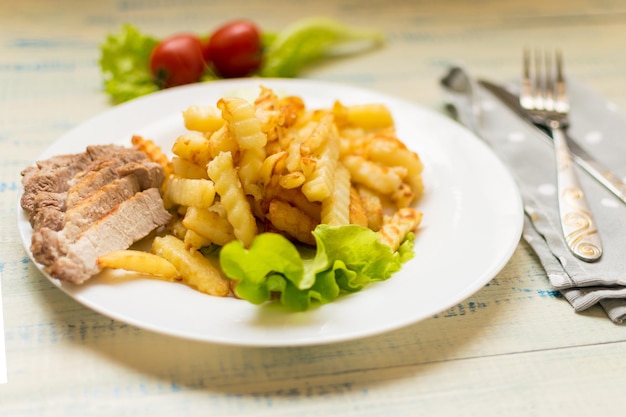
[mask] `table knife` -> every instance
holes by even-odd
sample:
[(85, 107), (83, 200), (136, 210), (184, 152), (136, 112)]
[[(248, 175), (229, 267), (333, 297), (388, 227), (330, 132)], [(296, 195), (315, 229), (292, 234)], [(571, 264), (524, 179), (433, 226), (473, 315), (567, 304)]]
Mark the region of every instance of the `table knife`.
[[(601, 163), (598, 161), (569, 136), (566, 135), (568, 143), (574, 159), (576, 163), (602, 185), (623, 202), (626, 203), (626, 185), (620, 179)], [(503, 87), (486, 80), (478, 79), (478, 84), (490, 92), (510, 109), (520, 116), (531, 125), (535, 127), (542, 137), (551, 143), (551, 138), (549, 134), (534, 124), (529, 115), (521, 106), (518, 97)]]

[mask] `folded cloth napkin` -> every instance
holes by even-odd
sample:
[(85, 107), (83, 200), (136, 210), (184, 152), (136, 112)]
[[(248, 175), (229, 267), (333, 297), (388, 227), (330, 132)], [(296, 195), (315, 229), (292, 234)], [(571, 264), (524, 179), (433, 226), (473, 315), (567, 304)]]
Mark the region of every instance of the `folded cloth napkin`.
[[(626, 205), (580, 168), (577, 174), (596, 220), (604, 251), (600, 260), (593, 263), (584, 262), (572, 255), (565, 244), (560, 226), (556, 190), (556, 166), (552, 144), (543, 137), (539, 130), (524, 121), (498, 101), (496, 97), (478, 85), (462, 67), (451, 67), (441, 80), (446, 107), (457, 120), (472, 130), (485, 141), (508, 167), (518, 183), (523, 200), (526, 215), (523, 237), (537, 255), (553, 287), (561, 292), (578, 313), (600, 303), (613, 323), (622, 323), (626, 318)], [(568, 90), (571, 101), (570, 136), (620, 178), (626, 178), (626, 120), (613, 105), (577, 80), (568, 78)], [(518, 87), (512, 82), (505, 86), (514, 93)]]

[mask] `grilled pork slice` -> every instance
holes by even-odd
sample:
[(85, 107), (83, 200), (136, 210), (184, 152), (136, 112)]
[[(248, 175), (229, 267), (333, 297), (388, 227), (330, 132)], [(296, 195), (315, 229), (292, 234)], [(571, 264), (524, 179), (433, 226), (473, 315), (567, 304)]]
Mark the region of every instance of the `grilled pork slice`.
[(76, 241), (68, 241), (63, 232), (57, 232), (55, 237), (46, 239), (46, 244), (53, 245), (58, 257), (46, 268), (50, 275), (59, 279), (77, 284), (81, 284), (100, 271), (97, 262), (98, 257), (114, 250), (126, 249), (134, 243), (169, 221), (171, 215), (163, 208), (163, 204), (159, 189), (152, 188), (145, 191), (140, 192), (120, 204), (82, 233)]
[(169, 221), (170, 215), (163, 207), (162, 199), (159, 191), (164, 179), (164, 171), (161, 165), (149, 160), (144, 153), (135, 149), (112, 145), (88, 147), (85, 153), (53, 157), (23, 171), (24, 196), (22, 200), (22, 206), (28, 215), (33, 228), (31, 251), (35, 259), (46, 267), (47, 271), (54, 277), (76, 283), (82, 283), (92, 275), (98, 272), (97, 257), (111, 250), (124, 249)]
[(42, 192), (62, 193), (67, 191), (69, 187), (69, 181), (95, 161), (104, 158), (109, 158), (111, 155), (123, 153), (130, 151), (137, 152), (137, 150), (114, 145), (88, 146), (85, 152), (76, 154), (58, 155), (45, 160), (39, 161), (33, 166), (28, 167), (22, 171), (22, 183), (24, 188), (24, 192), (20, 202), (22, 207), (30, 217), (34, 210), (35, 198)]

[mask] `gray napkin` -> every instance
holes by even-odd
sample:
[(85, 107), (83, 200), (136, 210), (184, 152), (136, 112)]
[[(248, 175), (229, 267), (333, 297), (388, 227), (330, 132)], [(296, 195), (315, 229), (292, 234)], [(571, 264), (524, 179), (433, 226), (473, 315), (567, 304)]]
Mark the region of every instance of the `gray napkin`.
[[(558, 220), (558, 204), (556, 196), (556, 168), (552, 144), (543, 137), (536, 128), (527, 124), (479, 85), (461, 67), (452, 67), (441, 81), (446, 107), (457, 120), (472, 130), (487, 143), (508, 167), (518, 183), (523, 198), (526, 217), (523, 237), (536, 253), (546, 272), (552, 286), (561, 292), (577, 312), (583, 311), (599, 303), (613, 322), (620, 323), (626, 318), (626, 205), (614, 196), (582, 169), (578, 170), (579, 179), (594, 214), (604, 248), (603, 256), (599, 261), (592, 263), (583, 262), (572, 255), (565, 244)], [(571, 125), (568, 132), (582, 147), (612, 170), (619, 178), (626, 178), (626, 120), (615, 107), (577, 80), (568, 78), (568, 89), (571, 101)], [(513, 93), (518, 88), (510, 82), (507, 86)]]

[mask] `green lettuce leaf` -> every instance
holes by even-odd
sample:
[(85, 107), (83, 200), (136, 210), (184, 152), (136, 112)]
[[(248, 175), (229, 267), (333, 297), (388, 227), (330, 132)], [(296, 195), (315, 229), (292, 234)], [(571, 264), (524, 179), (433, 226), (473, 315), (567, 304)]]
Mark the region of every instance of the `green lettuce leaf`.
[(319, 225), (314, 232), (317, 245), (315, 250), (297, 246), (281, 235), (270, 233), (264, 233), (257, 236), (248, 250), (238, 241), (234, 241), (222, 247), (219, 257), (221, 268), (230, 279), (237, 281), (235, 292), (237, 296), (255, 304), (261, 304), (276, 299), (291, 310), (301, 311), (309, 309), (314, 301), (324, 304), (333, 301), (342, 293), (359, 291), (372, 282), (388, 279), (393, 273), (400, 269), (402, 263), (410, 258), (412, 251), (412, 238), (408, 238), (399, 250), (395, 253), (387, 246), (378, 241), (378, 234), (367, 228), (353, 225), (339, 227), (335, 226)]
[(109, 34), (101, 47), (101, 57), (99, 62), (104, 80), (104, 90), (116, 104), (156, 91), (160, 88), (154, 81), (149, 69), (149, 61), (151, 53), (158, 43), (158, 39), (142, 33), (133, 26), (126, 23), (118, 34)]

